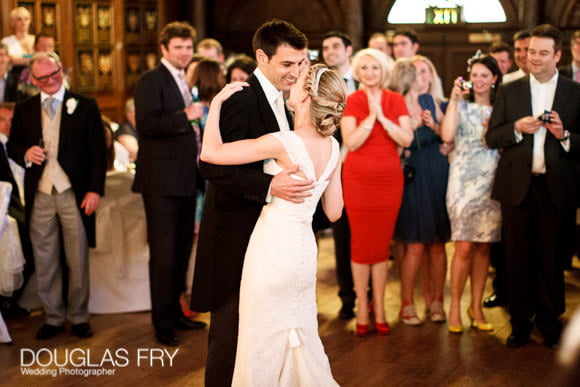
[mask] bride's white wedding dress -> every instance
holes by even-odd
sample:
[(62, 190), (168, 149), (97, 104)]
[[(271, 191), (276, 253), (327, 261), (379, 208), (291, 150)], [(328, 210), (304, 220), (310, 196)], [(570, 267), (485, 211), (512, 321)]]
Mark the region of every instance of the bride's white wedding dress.
[[(271, 134), (281, 141), (293, 162), (298, 165), (308, 178), (315, 180), (312, 196), (297, 204), (275, 197), (263, 209), (251, 236), (245, 258), (240, 288), (239, 331), (233, 382), (233, 386), (271, 387), (278, 386), (336, 386), (318, 331), (316, 296), (317, 247), (311, 224), (312, 218), (318, 202), (328, 184), (329, 177), (337, 163), (339, 155), (339, 145), (331, 136), (332, 152), (324, 172), (316, 180), (314, 167), (302, 139), (291, 130)], [(273, 159), (264, 164), (264, 172), (274, 175), (282, 170)]]

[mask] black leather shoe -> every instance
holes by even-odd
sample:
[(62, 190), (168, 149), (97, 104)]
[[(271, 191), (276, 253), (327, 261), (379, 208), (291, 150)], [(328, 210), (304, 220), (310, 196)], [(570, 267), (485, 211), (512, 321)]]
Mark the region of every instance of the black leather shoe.
[(513, 332), (512, 332), (508, 338), (506, 343), (508, 347), (515, 348), (521, 347), (527, 344), (529, 340), (529, 334), (526, 335), (522, 334), (517, 334)]
[(91, 326), (87, 323), (82, 323), (74, 325), (71, 327), (73, 334), (80, 338), (88, 338), (92, 337), (94, 333), (93, 332)]
[(544, 335), (544, 345), (549, 348), (553, 348), (557, 350), (560, 339), (559, 335)]
[(159, 343), (169, 346), (178, 346), (180, 343), (179, 339), (174, 334), (173, 330), (169, 329), (165, 330), (158, 330), (156, 333), (156, 337)]
[(208, 325), (205, 323), (200, 321), (196, 321), (188, 319), (184, 317), (181, 317), (175, 321), (174, 326), (176, 329), (189, 330), (198, 330), (203, 329)]
[(28, 316), (29, 312), (21, 307), (19, 306), (17, 302), (11, 299), (4, 297), (0, 297), (0, 310), (2, 314), (3, 318), (7, 319), (12, 318)]
[(56, 326), (48, 324), (44, 324), (37, 333), (36, 335), (36, 339), (41, 340), (48, 339), (53, 337), (60, 333), (64, 332), (64, 326)]
[(496, 294), (496, 293), (493, 294), (485, 298), (483, 302), (483, 307), (488, 308), (503, 306), (505, 303), (504, 299)]
[(340, 320), (349, 320), (355, 317), (355, 314), (352, 307), (344, 306), (340, 309), (338, 316)]

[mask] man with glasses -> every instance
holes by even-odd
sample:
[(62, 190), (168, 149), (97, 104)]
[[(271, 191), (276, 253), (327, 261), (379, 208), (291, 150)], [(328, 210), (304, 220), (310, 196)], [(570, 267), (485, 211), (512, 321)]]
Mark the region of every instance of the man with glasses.
[[(8, 154), (12, 159), (26, 168), (24, 189), (28, 223), (37, 273), (38, 293), (45, 311), (45, 323), (36, 335), (36, 339), (48, 339), (64, 331), (65, 320), (71, 321), (73, 334), (82, 339), (94, 335), (88, 322), (89, 316), (87, 308), (89, 292), (88, 246), (95, 246), (95, 211), (104, 192), (106, 165), (106, 150), (104, 132), (99, 109), (95, 100), (64, 90), (62, 64), (55, 53), (37, 53), (32, 57), (30, 67), (33, 84), (41, 90), (40, 94), (16, 105), (12, 123), (11, 138), (8, 144)], [(68, 275), (68, 286), (67, 301), (63, 300), (63, 285), (59, 230), (61, 230)]]

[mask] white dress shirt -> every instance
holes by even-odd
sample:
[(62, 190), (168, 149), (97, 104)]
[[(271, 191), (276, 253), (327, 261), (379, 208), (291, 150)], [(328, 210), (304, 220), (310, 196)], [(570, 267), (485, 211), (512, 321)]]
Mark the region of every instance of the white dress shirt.
[(577, 80), (578, 75), (579, 77), (580, 71), (580, 67), (576, 66), (573, 62), (572, 65), (572, 70), (571, 79), (577, 82), (580, 82), (580, 81)]
[[(532, 104), (532, 113), (533, 117), (537, 117), (544, 113), (544, 111), (551, 111), (556, 89), (559, 74), (557, 70), (553, 77), (546, 82), (542, 83), (537, 80), (534, 75), (530, 74), (530, 85)], [(533, 146), (532, 173), (539, 174), (544, 174), (546, 170), (544, 152), (544, 148), (546, 133), (547, 129), (542, 125), (536, 133), (534, 133)]]
[(165, 58), (161, 58), (161, 63), (168, 69), (177, 85), (184, 100), (185, 106), (188, 106), (192, 102), (191, 92), (187, 83), (185, 79), (185, 74), (184, 70), (180, 70), (176, 68)]
[[(537, 80), (531, 73), (530, 76), (530, 88), (532, 104), (532, 117), (538, 117), (546, 110), (551, 112), (559, 74), (557, 70), (553, 77), (546, 82), (542, 83)], [(537, 174), (543, 174), (546, 172), (544, 152), (545, 137), (547, 129), (542, 125), (536, 133), (534, 133), (533, 148), (532, 173)], [(567, 153), (570, 148), (570, 139), (560, 142), (563, 148)], [(517, 144), (523, 140), (523, 134), (514, 129), (515, 137)]]
[(343, 78), (345, 81), (347, 89), (347, 95), (349, 95), (357, 90), (355, 82), (352, 71), (352, 67), (349, 66), (349, 68), (345, 74), (343, 74)]
[(507, 74), (503, 76), (502, 80), (502, 84), (517, 80), (518, 79), (523, 78), (526, 74), (522, 69), (518, 69), (518, 70)]
[(278, 110), (276, 106), (276, 101), (279, 97), (283, 97), (282, 91), (275, 88), (275, 87), (260, 70), (259, 68), (255, 68), (254, 74), (258, 80), (264, 92), (278, 123), (280, 130), (289, 130), (289, 124), (285, 112), (284, 113)]
[[(281, 114), (276, 107), (276, 99), (283, 96), (282, 92), (275, 88), (272, 84), (261, 71), (258, 67), (253, 71), (264, 92), (267, 100), (270, 105), (273, 112), (281, 130), (289, 129), (289, 124), (287, 119), (286, 114)], [(270, 203), (272, 199), (271, 188), (271, 184), (270, 184), (266, 198), (266, 202)]]

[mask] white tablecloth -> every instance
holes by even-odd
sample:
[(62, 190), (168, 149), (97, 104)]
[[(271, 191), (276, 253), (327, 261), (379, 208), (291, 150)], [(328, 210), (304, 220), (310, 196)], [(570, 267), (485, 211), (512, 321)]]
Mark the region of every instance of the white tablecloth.
[(0, 181), (0, 295), (11, 297), (13, 291), (21, 287), (23, 280), (22, 273), (24, 265), (24, 257), (22, 251), (17, 221), (8, 215), (8, 211), (12, 189), (12, 185), (8, 182)]
[(90, 296), (88, 308), (90, 313), (116, 313), (149, 310), (151, 306), (150, 300), (148, 267), (149, 253), (146, 237), (146, 220), (141, 195), (131, 192), (133, 177), (130, 173), (122, 172), (113, 172), (107, 175), (105, 196), (101, 199), (96, 218), (97, 247), (90, 250)]

